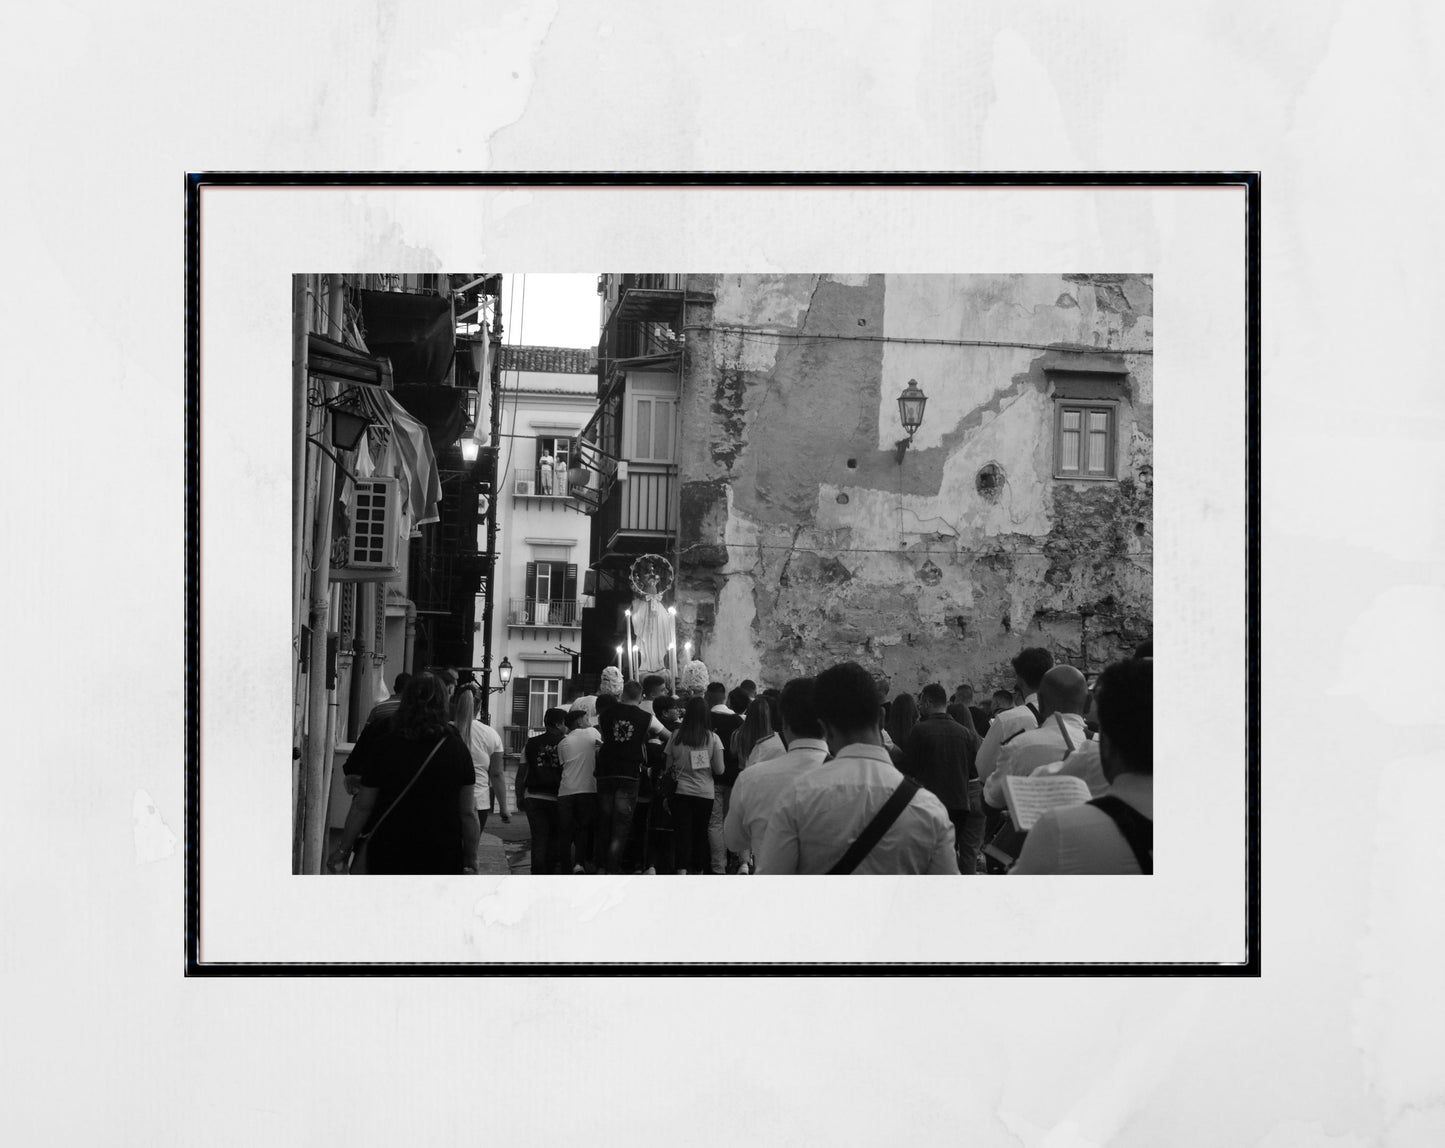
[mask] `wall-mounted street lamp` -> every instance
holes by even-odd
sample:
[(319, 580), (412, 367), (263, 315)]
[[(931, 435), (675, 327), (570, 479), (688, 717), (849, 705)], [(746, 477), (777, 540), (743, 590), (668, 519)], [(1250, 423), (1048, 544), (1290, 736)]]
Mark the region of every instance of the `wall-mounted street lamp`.
[(923, 419), (927, 397), (919, 387), (916, 379), (910, 379), (906, 387), (900, 394), (898, 400), (900, 420), (907, 437), (897, 441), (895, 445), (895, 461), (900, 466), (904, 455)]
[(475, 463), (479, 455), (480, 445), (468, 430), (460, 441), (460, 447), (463, 460), (468, 464)]
[(330, 416), (330, 435), (332, 443), (338, 450), (351, 451), (358, 447), (362, 436), (370, 424), (370, 420), (366, 416), (340, 406), (329, 404), (327, 408)]
[(505, 655), (501, 660), (497, 669), (498, 685), (489, 688), (489, 693), (496, 693), (504, 691), (512, 679), (513, 666)]

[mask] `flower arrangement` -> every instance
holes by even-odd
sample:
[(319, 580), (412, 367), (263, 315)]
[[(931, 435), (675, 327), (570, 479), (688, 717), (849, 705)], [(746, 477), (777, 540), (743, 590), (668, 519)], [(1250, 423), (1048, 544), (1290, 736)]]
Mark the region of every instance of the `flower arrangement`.
[(699, 659), (694, 659), (683, 667), (677, 683), (677, 693), (679, 697), (687, 698), (704, 695), (710, 680), (708, 668), (704, 662)]
[(621, 670), (615, 666), (606, 666), (602, 672), (598, 692), (599, 696), (603, 695), (620, 696), (623, 688), (623, 680)]

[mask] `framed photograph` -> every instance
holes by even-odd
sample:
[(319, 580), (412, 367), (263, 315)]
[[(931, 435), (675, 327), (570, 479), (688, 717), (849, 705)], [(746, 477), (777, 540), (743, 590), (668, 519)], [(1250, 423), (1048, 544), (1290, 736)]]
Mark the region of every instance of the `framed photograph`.
[[(189, 180), (188, 972), (804, 972), (1257, 974), (1259, 966), (1258, 589), (1259, 177), (1251, 173), (541, 179), (518, 173), (469, 178), (196, 175)], [(1108, 861), (1079, 864), (1071, 840), (1042, 849), (1086, 797), (1082, 784), (1011, 874), (990, 860), (981, 766), (1033, 771), (1022, 745), (1059, 739), (1061, 761), (1099, 729), (1089, 696), (1106, 667), (1149, 660), (1146, 734), (1104, 724), (1090, 801), (1140, 785), (1152, 833), (1154, 756), (1160, 764), (1158, 865), (1121, 826)], [(947, 777), (926, 763), (911, 734), (971, 700), (984, 708), (982, 739)], [(722, 770), (670, 766), (666, 741), (717, 737)], [(812, 740), (817, 760), (762, 799), (770, 737), (791, 761)], [(804, 708), (789, 681), (853, 666)], [(882, 817), (900, 770), (920, 781), (920, 795)], [(990, 695), (1017, 692), (1001, 715), (1033, 711), (1025, 730), (990, 712)], [(842, 808), (843, 774), (873, 795)], [(827, 876), (845, 858), (855, 880)]]

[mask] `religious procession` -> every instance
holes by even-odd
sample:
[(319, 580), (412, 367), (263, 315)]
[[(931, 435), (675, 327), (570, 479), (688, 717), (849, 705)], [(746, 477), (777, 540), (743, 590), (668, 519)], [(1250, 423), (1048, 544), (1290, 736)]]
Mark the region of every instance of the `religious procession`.
[(1147, 275), (477, 275), (297, 277), (297, 444), (295, 873), (504, 875), (1019, 875), (1152, 873), (1152, 287)]

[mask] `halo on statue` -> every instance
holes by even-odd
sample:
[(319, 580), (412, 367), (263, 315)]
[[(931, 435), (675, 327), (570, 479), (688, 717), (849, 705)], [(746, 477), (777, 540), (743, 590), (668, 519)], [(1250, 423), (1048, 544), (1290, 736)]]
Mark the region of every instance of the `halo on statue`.
[(673, 568), (666, 558), (655, 554), (645, 554), (636, 559), (630, 567), (629, 582), (634, 592), (639, 598), (659, 599), (672, 587), (674, 579)]

